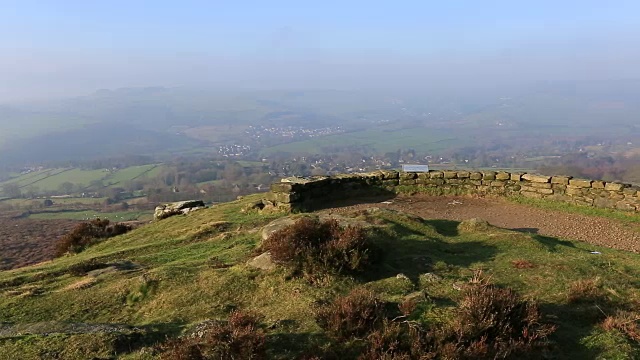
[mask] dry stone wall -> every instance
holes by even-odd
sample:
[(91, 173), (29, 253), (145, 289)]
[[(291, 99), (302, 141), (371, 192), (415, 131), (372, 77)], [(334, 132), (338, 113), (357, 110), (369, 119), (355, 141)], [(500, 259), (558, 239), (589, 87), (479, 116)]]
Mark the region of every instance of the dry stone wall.
[(426, 190), (436, 194), (470, 194), (508, 196), (519, 196), (565, 202), (578, 205), (638, 212), (640, 208), (640, 187), (629, 184), (574, 178), (566, 176), (550, 176), (526, 173), (516, 173), (500, 171), (482, 171), (438, 170), (421, 173), (381, 170), (369, 173), (347, 174), (328, 177), (314, 177), (304, 178), (296, 177), (286, 178), (271, 185), (271, 189), (264, 201), (279, 208), (294, 210), (305, 210), (321, 207), (331, 201), (385, 194), (391, 194), (403, 190)]

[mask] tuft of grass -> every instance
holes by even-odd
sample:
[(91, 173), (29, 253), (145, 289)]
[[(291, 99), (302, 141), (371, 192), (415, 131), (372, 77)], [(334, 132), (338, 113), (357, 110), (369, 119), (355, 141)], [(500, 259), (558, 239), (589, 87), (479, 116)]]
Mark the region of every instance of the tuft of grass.
[(592, 278), (590, 279), (583, 279), (575, 281), (570, 284), (569, 291), (567, 297), (568, 302), (573, 304), (578, 303), (593, 303), (602, 301), (606, 294), (605, 293), (601, 286), (599, 278)]

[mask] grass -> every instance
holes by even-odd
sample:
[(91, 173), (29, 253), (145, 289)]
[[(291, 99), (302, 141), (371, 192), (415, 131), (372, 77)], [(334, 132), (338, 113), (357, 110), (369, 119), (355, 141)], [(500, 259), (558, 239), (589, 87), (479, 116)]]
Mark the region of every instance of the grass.
[[(88, 337), (80, 334), (25, 335), (3, 336), (0, 325), (0, 358), (36, 353), (48, 348), (64, 352), (64, 358), (77, 359), (118, 355), (122, 359), (155, 359), (157, 355), (142, 347), (208, 319), (225, 319), (235, 310), (247, 310), (259, 314), (264, 327), (269, 357), (277, 359), (294, 358), (305, 349), (329, 341), (313, 317), (318, 303), (325, 303), (358, 287), (370, 289), (385, 302), (400, 303), (409, 295), (419, 292), (429, 295), (419, 306), (422, 315), (416, 321), (434, 326), (450, 321), (454, 307), (461, 300), (457, 285), (469, 280), (477, 270), (482, 270), (498, 286), (511, 288), (524, 298), (539, 301), (544, 320), (558, 325), (550, 352), (555, 358), (595, 359), (600, 358), (634, 358), (639, 347), (619, 333), (605, 330), (599, 325), (604, 318), (603, 312), (613, 316), (615, 309), (640, 307), (640, 255), (581, 243), (490, 227), (482, 232), (459, 233), (457, 221), (423, 220), (394, 211), (382, 210), (345, 214), (373, 224), (371, 239), (385, 250), (383, 262), (363, 275), (351, 276), (328, 275), (323, 281), (312, 283), (303, 278), (291, 277), (285, 268), (265, 272), (249, 267), (245, 262), (258, 254), (261, 227), (282, 214), (242, 213), (240, 209), (260, 196), (255, 195), (183, 216), (176, 216), (144, 226), (124, 235), (101, 242), (79, 254), (25, 268), (0, 272), (0, 324), (66, 323), (123, 324), (151, 330), (139, 336), (136, 346), (118, 349), (107, 333), (96, 333), (85, 347), (78, 345)], [(89, 276), (71, 275), (69, 268), (91, 260), (107, 264), (129, 262), (135, 265), (127, 269), (108, 271), (89, 280)], [(570, 284), (596, 278), (601, 287), (601, 297), (583, 302), (569, 302)], [(229, 266), (212, 266), (212, 258)]]

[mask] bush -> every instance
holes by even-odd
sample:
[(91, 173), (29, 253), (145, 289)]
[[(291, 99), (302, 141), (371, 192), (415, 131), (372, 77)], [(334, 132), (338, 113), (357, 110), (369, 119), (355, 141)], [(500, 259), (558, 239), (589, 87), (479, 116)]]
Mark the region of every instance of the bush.
[(131, 230), (131, 226), (117, 223), (111, 225), (109, 220), (96, 219), (89, 222), (85, 222), (77, 225), (73, 230), (62, 237), (55, 243), (55, 256), (58, 257), (68, 253), (78, 253), (82, 251), (87, 247), (103, 239), (123, 234)]
[[(359, 360), (384, 359), (388, 360), (441, 359), (486, 359), (509, 358), (522, 355), (531, 356), (533, 351), (538, 350), (546, 344), (546, 337), (556, 330), (554, 326), (541, 323), (541, 318), (536, 304), (520, 299), (516, 293), (509, 289), (502, 289), (490, 284), (477, 275), (463, 291), (463, 295), (452, 322), (437, 329), (424, 328), (422, 324), (399, 317), (392, 320), (386, 319), (373, 323), (368, 327), (361, 327), (363, 332), (370, 329)], [(401, 305), (405, 313), (411, 313), (413, 307), (409, 305)], [(347, 317), (343, 314), (334, 311), (334, 317)], [(635, 334), (632, 328), (627, 334)]]
[(384, 303), (371, 291), (364, 289), (355, 289), (345, 296), (337, 298), (330, 304), (319, 309), (316, 314), (317, 324), (335, 338), (341, 340), (359, 336), (363, 336), (371, 332), (383, 322), (384, 318)]
[(458, 314), (453, 328), (458, 348), (464, 349), (461, 354), (463, 358), (504, 358), (516, 353), (522, 353), (530, 351), (544, 344), (547, 336), (555, 331), (555, 327), (541, 323), (541, 318), (537, 305), (531, 302), (523, 300), (511, 289), (503, 289), (479, 279), (467, 286), (464, 290), (464, 296), (458, 307)]
[(263, 248), (271, 253), (272, 259), (287, 264), (297, 273), (312, 274), (335, 273), (340, 274), (351, 273), (363, 270), (371, 261), (372, 245), (367, 241), (366, 232), (362, 227), (350, 226), (342, 228), (336, 220), (329, 220), (322, 222), (317, 219), (305, 217), (291, 225), (275, 232), (263, 242)]
[(239, 360), (262, 359), (266, 357), (265, 350), (265, 335), (263, 330), (258, 327), (258, 318), (255, 314), (239, 311), (233, 311), (227, 322), (214, 322), (208, 325), (193, 336), (170, 340), (160, 346), (162, 360), (202, 360), (235, 359)]

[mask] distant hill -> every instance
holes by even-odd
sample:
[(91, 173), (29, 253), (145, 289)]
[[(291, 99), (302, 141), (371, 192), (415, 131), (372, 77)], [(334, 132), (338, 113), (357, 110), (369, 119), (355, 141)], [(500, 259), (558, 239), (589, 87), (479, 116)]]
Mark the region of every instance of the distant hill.
[(156, 153), (165, 154), (198, 146), (199, 142), (183, 136), (179, 136), (164, 132), (147, 130), (121, 123), (98, 123), (83, 126), (73, 130), (59, 131), (24, 139), (9, 140), (0, 147), (0, 165), (9, 165), (23, 163), (89, 159), (134, 154), (152, 154)]

